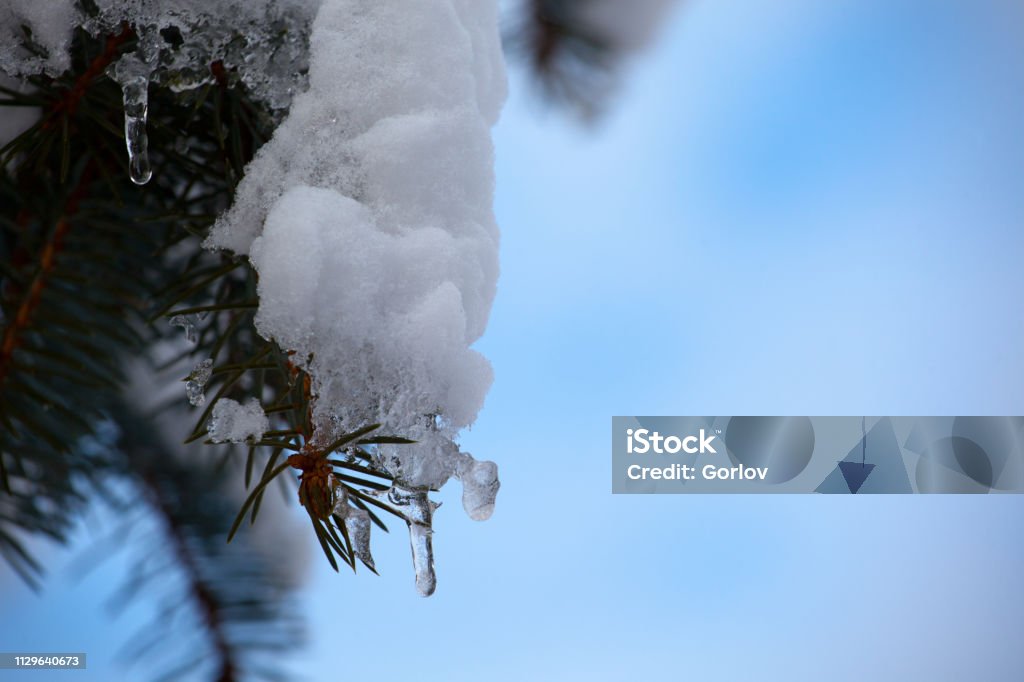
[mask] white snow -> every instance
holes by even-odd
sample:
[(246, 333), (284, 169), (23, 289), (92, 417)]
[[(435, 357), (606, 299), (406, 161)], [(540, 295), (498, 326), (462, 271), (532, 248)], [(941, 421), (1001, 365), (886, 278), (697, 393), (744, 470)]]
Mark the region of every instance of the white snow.
[(383, 431), (417, 439), (420, 445), (389, 448), (381, 463), (411, 487), (439, 487), (456, 471), (451, 439), (474, 420), (492, 379), (489, 363), (469, 346), (483, 333), (496, 287), (498, 234), (493, 214), (493, 153), (489, 132), (504, 99), (506, 88), (497, 24), (497, 6), (492, 0), (328, 0), (322, 7), (312, 27), (310, 89), (296, 97), (288, 116), (246, 170), (233, 206), (218, 220), (207, 245), (249, 255), (260, 276), (257, 327), (262, 334), (292, 351), (313, 378), (320, 429), (353, 428), (369, 423), (383, 423)]
[(326, 443), (340, 431), (380, 422), (382, 431), (418, 440), (417, 444), (380, 447), (377, 463), (396, 479), (387, 497), (407, 518), (418, 592), (427, 597), (435, 588), (431, 534), (433, 507), (426, 490), (442, 486), (450, 476), (464, 473), (464, 506), (473, 519), (490, 517), (498, 487), (496, 464), (476, 462), (453, 445), (457, 432), (473, 422), (493, 378), (488, 362), (471, 347), (484, 331), (498, 276), (498, 232), (493, 213), (493, 153), (489, 130), (496, 120), (506, 92), (495, 0), (327, 0), (315, 19), (311, 41), (309, 90), (296, 96), (288, 116), (246, 169), (233, 205), (217, 222), (206, 245), (248, 255), (259, 274), (257, 330), (294, 354), (313, 379), (318, 439)]
[(214, 406), (208, 424), (208, 432), (211, 440), (215, 442), (228, 442), (239, 443), (247, 441), (258, 441), (269, 428), (269, 421), (257, 398), (252, 397), (244, 405), (230, 398), (220, 398)]
[[(0, 5), (0, 70), (12, 76), (24, 76), (42, 72), (52, 76), (58, 75), (70, 66), (70, 56), (68, 51), (77, 14), (73, 0), (1, 0)], [(32, 41), (44, 54), (38, 54), (24, 47), (27, 29)]]

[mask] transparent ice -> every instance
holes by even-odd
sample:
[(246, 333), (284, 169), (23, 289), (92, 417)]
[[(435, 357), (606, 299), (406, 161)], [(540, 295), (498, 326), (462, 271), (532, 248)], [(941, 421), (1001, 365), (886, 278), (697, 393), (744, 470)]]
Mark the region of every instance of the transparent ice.
[(187, 340), (191, 343), (195, 343), (197, 339), (195, 324), (186, 315), (175, 315), (170, 318), (169, 323), (172, 326), (177, 326), (183, 328)]
[(367, 511), (349, 504), (347, 491), (342, 487), (337, 490), (333, 514), (342, 520), (356, 557), (372, 570), (376, 571), (370, 548), (371, 530), (370, 525), (371, 521)]
[(440, 505), (430, 500), (426, 489), (406, 488), (396, 483), (392, 485), (387, 494), (387, 499), (403, 513), (408, 525), (416, 588), (420, 595), (426, 597), (432, 595), (436, 588), (436, 580), (432, 544), (432, 525), (433, 513)]
[(464, 508), (467, 514), (471, 519), (479, 521), (487, 520), (493, 514), (496, 498), (500, 484), (498, 477), (498, 467), (494, 462), (474, 460), (470, 457), (457, 473), (463, 485), (463, 494), (462, 499)]
[(147, 30), (140, 33), (136, 50), (121, 57), (108, 71), (110, 77), (121, 85), (123, 94), (125, 142), (128, 154), (129, 176), (134, 183), (140, 185), (146, 184), (152, 176), (148, 153), (147, 119), (148, 113), (148, 91), (151, 77), (159, 57), (159, 45), (154, 31)]
[(196, 365), (190, 374), (186, 378), (186, 395), (191, 405), (196, 406), (200, 406), (204, 405), (206, 401), (205, 392), (205, 387), (212, 375), (212, 359), (204, 359)]
[(376, 570), (370, 548), (371, 521), (367, 511), (359, 508), (349, 507), (348, 512), (344, 519), (345, 526), (352, 544), (355, 554), (370, 570)]
[(129, 173), (131, 179), (135, 184), (142, 185), (147, 183), (152, 175), (148, 154), (148, 137), (146, 127), (148, 108), (148, 91), (149, 81), (147, 77), (139, 76), (130, 80), (123, 85), (123, 91), (125, 114), (125, 138), (128, 155)]

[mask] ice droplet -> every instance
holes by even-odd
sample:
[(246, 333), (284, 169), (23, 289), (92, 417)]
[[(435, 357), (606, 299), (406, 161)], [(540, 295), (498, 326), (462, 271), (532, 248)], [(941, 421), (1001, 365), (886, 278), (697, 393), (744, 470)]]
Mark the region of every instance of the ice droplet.
[(176, 315), (170, 318), (169, 323), (172, 326), (182, 327), (184, 329), (187, 341), (195, 343), (197, 339), (195, 325), (189, 318), (183, 315)]
[(487, 520), (493, 513), (497, 494), (500, 487), (497, 464), (490, 461), (477, 461), (471, 459), (459, 474), (463, 487), (463, 494), (462, 498), (464, 509), (470, 518), (477, 521)]
[(186, 378), (186, 395), (191, 405), (196, 406), (200, 406), (204, 405), (206, 400), (204, 392), (207, 383), (212, 375), (212, 368), (213, 360), (208, 358), (197, 364), (192, 371)]

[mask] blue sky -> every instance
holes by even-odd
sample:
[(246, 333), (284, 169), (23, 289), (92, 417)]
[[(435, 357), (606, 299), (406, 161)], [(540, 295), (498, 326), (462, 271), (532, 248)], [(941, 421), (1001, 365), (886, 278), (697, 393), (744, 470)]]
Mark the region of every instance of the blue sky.
[[(655, 46), (632, 64), (619, 96), (600, 125), (589, 129), (540, 104), (519, 72), (496, 135), (502, 274), (490, 325), (479, 347), (493, 362), (497, 378), (484, 410), (463, 444), (475, 455), (499, 462), (503, 484), (493, 519), (474, 523), (461, 512), (456, 484), (442, 492), (435, 530), (439, 590), (427, 601), (416, 596), (403, 529), (374, 541), (382, 577), (335, 575), (317, 562), (306, 590), (314, 640), (297, 665), (310, 679), (521, 680), (900, 680), (1020, 679), (1024, 664), (1018, 637), (1024, 623), (1024, 501), (1021, 497), (611, 496), (609, 474), (610, 416), (618, 414), (1016, 414), (1024, 412), (1022, 337), (1024, 178), (1024, 10), (1017, 2), (698, 0), (681, 4)], [(4, 642), (50, 642), (90, 652), (97, 664), (73, 679), (109, 679), (110, 657), (134, 616), (109, 631), (94, 606), (116, 584), (115, 567), (75, 588), (60, 568), (43, 598), (5, 589)], [(359, 635), (347, 635), (342, 614), (362, 624)]]

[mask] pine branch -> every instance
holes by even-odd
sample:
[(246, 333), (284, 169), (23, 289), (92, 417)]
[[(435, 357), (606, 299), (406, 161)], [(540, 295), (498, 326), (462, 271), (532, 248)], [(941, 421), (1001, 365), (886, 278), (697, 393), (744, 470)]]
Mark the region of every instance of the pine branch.
[[(127, 586), (134, 595), (154, 590), (164, 593), (168, 611), (161, 616), (159, 629), (162, 641), (182, 641), (167, 623), (195, 621), (204, 646), (170, 647), (170, 651), (135, 652), (135, 658), (165, 659), (202, 669), (207, 679), (225, 682), (258, 677), (272, 677), (278, 661), (268, 656), (300, 646), (303, 639), (302, 619), (292, 596), (296, 579), (276, 565), (279, 557), (267, 554), (248, 542), (225, 544), (223, 540), (230, 517), (231, 502), (224, 495), (238, 472), (201, 462), (198, 451), (163, 445), (159, 427), (126, 405), (118, 411), (119, 436), (116, 445), (121, 470), (133, 486), (140, 491), (159, 530), (152, 547), (136, 550), (151, 564), (150, 556), (166, 556), (173, 569), (146, 572), (147, 563), (139, 562)], [(174, 680), (180, 672), (167, 667), (161, 676)], [(170, 573), (178, 573), (179, 581), (170, 580)], [(171, 615), (181, 612), (185, 619)]]
[(150, 475), (144, 479), (152, 507), (161, 518), (166, 535), (169, 540), (177, 562), (186, 575), (186, 580), (189, 587), (189, 596), (202, 616), (201, 620), (207, 635), (212, 644), (217, 660), (216, 667), (218, 671), (216, 678), (219, 682), (231, 682), (237, 679), (239, 665), (234, 651), (228, 641), (219, 601), (204, 580), (198, 564), (198, 560), (188, 542), (185, 529), (180, 525), (170, 500), (165, 499), (157, 481)]
[[(68, 198), (61, 216), (57, 219), (56, 224), (40, 253), (38, 259), (39, 263), (34, 277), (14, 316), (6, 325), (0, 343), (0, 391), (10, 370), (19, 335), (29, 326), (33, 314), (39, 305), (43, 290), (47, 286), (49, 277), (53, 271), (57, 254), (61, 251), (64, 240), (71, 226), (71, 218), (76, 212), (85, 192), (86, 185), (83, 181)], [(23, 211), (19, 217), (19, 225), (24, 229), (28, 220), (27, 214)]]

